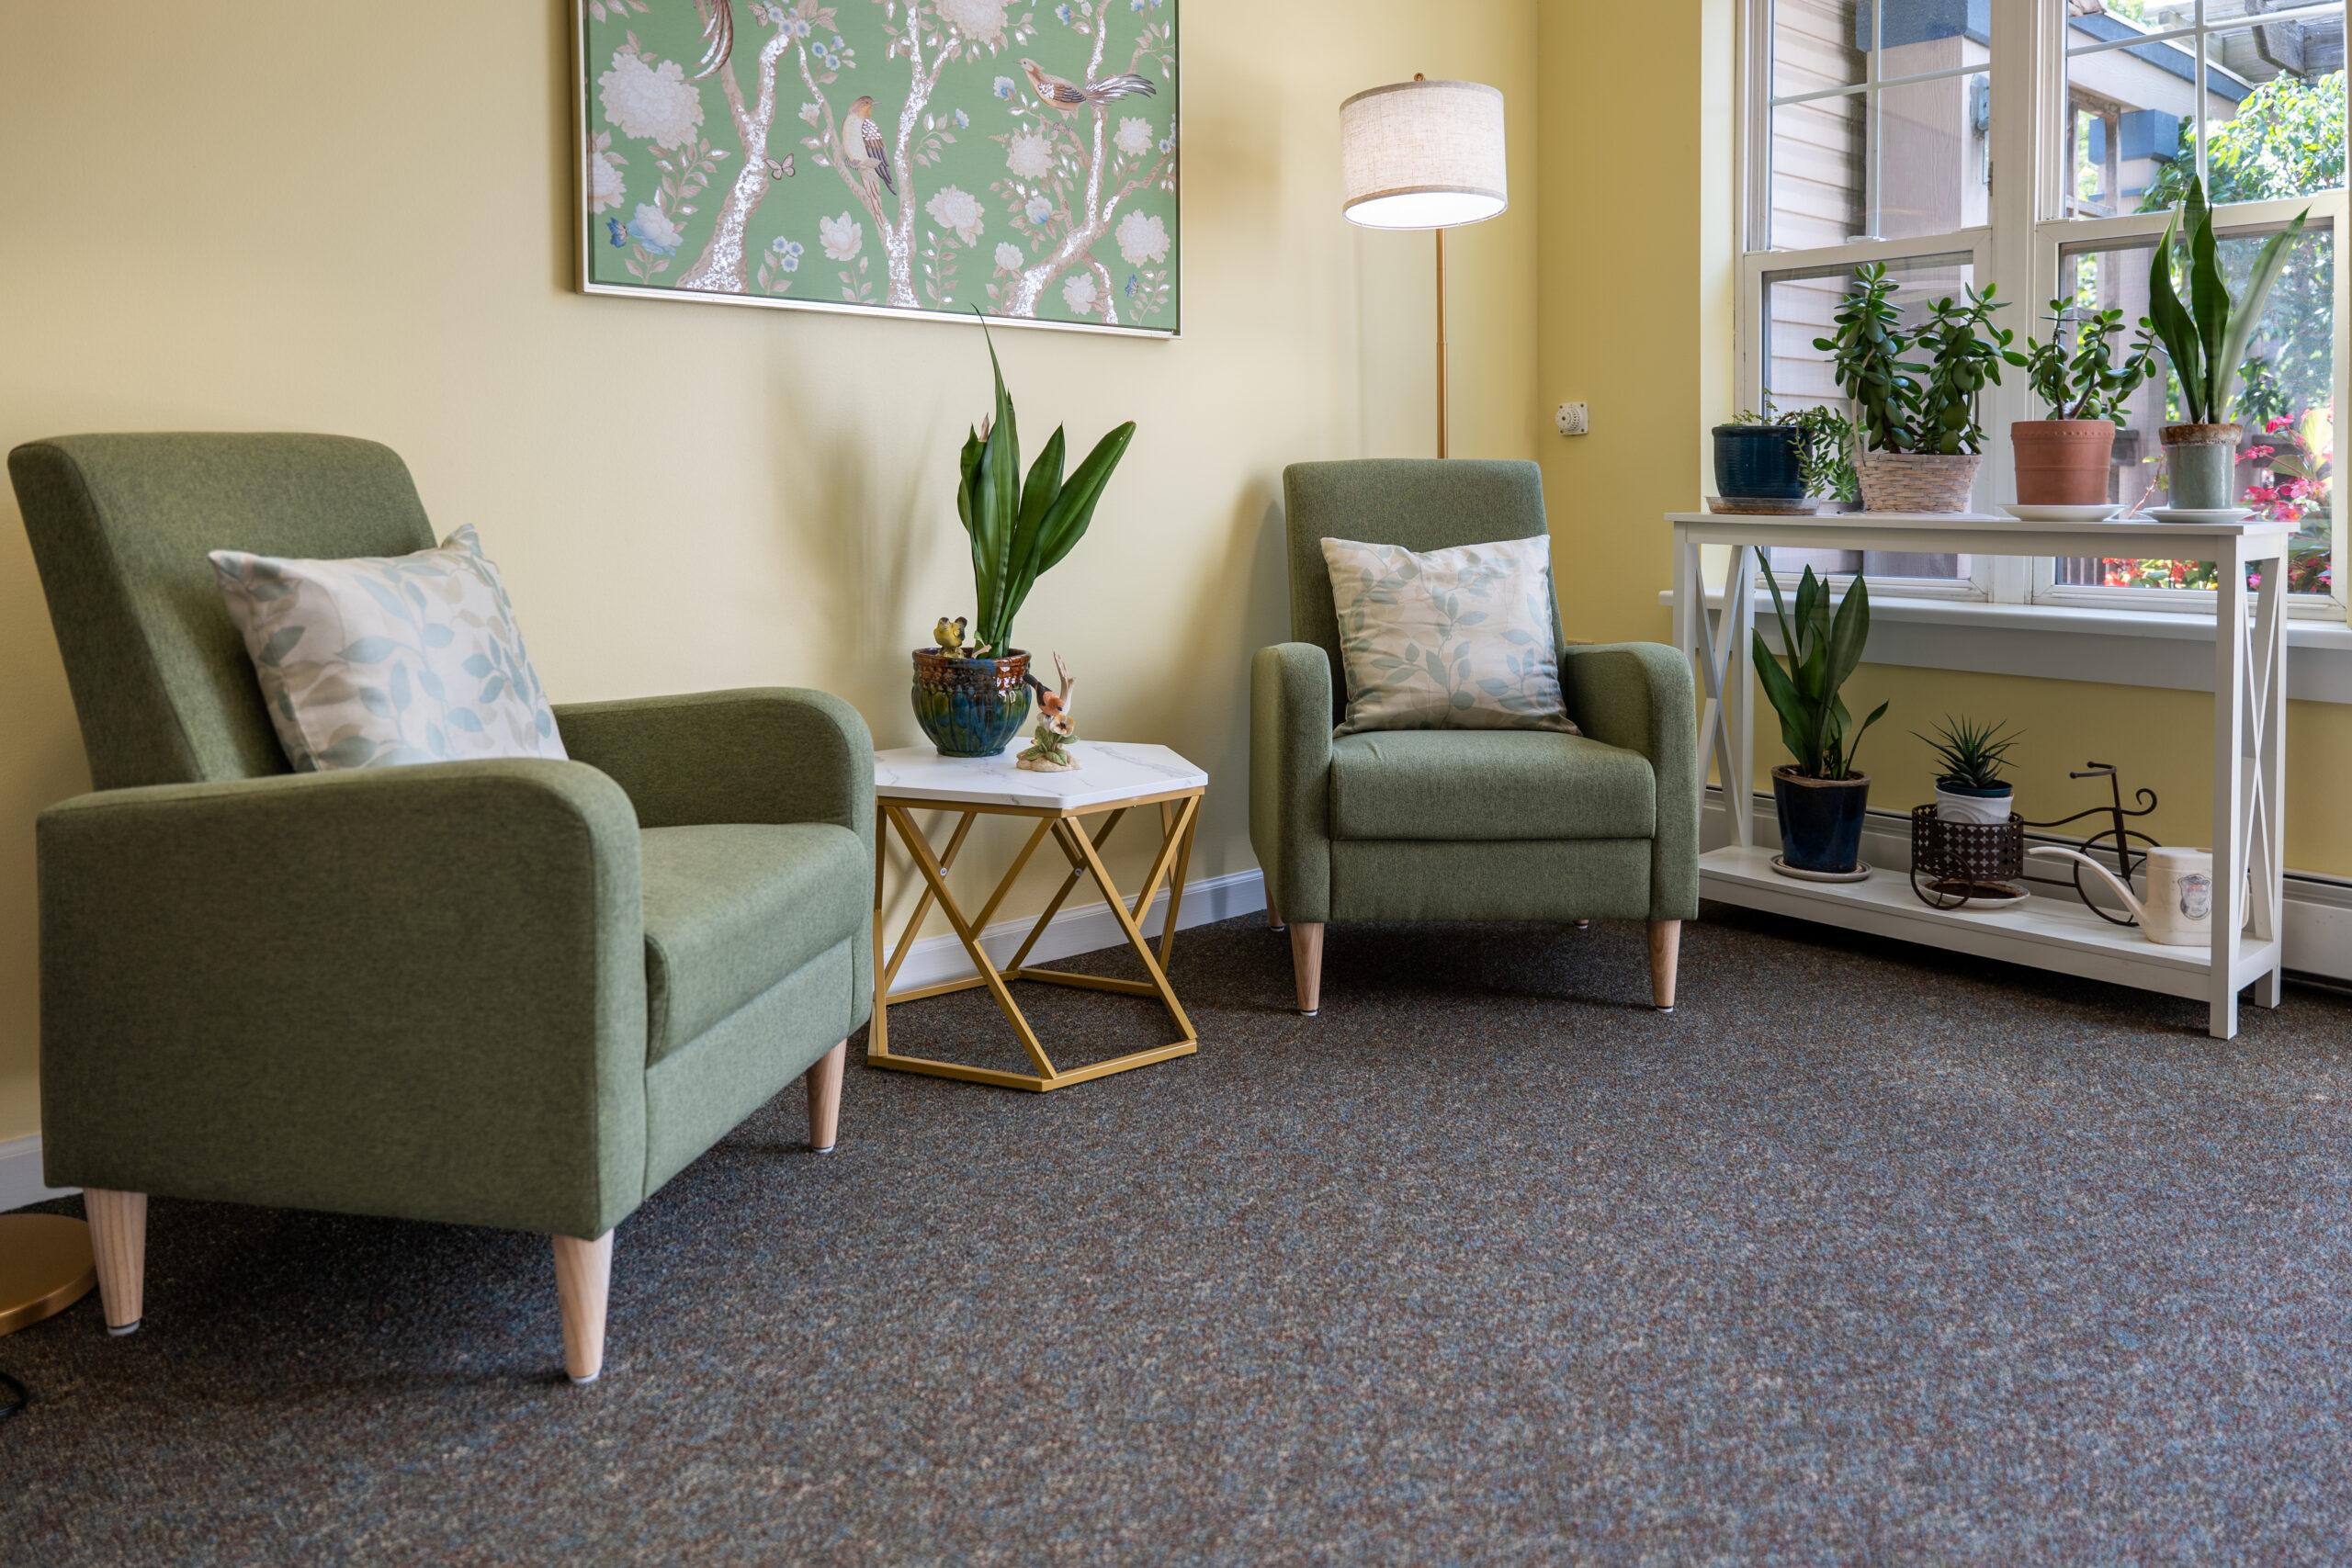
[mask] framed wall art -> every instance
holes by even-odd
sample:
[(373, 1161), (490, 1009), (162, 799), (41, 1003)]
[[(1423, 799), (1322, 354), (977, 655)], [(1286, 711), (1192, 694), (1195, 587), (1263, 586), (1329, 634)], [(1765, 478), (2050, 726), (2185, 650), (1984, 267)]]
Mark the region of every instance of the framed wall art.
[(576, 0), (581, 286), (592, 293), (919, 316), (947, 316), (1172, 337), (1181, 322), (1178, 0)]

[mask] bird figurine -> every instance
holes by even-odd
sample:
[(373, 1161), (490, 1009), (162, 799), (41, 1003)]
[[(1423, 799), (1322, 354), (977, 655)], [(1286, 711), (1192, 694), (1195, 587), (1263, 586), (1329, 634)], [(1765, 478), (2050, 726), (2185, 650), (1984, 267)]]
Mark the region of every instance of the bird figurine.
[(1059, 653), (1053, 655), (1059, 682), (1059, 691), (1049, 690), (1033, 675), (1023, 678), (1037, 694), (1039, 719), (1030, 746), (1018, 754), (1015, 766), (1023, 771), (1052, 772), (1075, 771), (1082, 765), (1069, 749), (1077, 733), (1071, 699), (1075, 682)]
[(1024, 59), (1019, 62), (1041, 103), (1068, 116), (1089, 105), (1098, 106), (1130, 96), (1156, 96), (1156, 85), (1139, 74), (1125, 73), (1081, 85), (1046, 73), (1034, 60)]
[(861, 160), (867, 172), (895, 197), (895, 186), (882, 131), (873, 118), (876, 102), (871, 96), (862, 96), (853, 102), (841, 130), (844, 145), (854, 160)]
[(967, 626), (967, 617), (958, 616), (952, 619), (943, 616), (935, 623), (934, 633), (937, 652), (944, 657), (961, 658), (974, 656), (964, 646)]

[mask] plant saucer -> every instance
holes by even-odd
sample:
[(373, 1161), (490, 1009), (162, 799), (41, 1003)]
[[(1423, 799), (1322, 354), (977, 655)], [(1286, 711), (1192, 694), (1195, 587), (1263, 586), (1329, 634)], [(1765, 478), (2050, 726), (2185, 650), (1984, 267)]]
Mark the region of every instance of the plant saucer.
[(2253, 515), (2252, 508), (2240, 507), (2204, 509), (2165, 507), (2148, 509), (2147, 514), (2162, 523), (2194, 525), (2234, 523), (2246, 520)]
[(1822, 502), (1812, 499), (1729, 498), (1711, 495), (1705, 498), (1709, 513), (1719, 515), (1800, 516), (1815, 514)]
[(1846, 884), (1866, 881), (1873, 874), (1867, 863), (1858, 862), (1856, 869), (1850, 872), (1826, 872), (1803, 869), (1790, 866), (1777, 852), (1771, 857), (1770, 865), (1777, 874), (1797, 880), (1824, 883)]
[(2002, 510), (2019, 521), (2052, 523), (2071, 523), (2104, 521), (2113, 517), (2121, 510), (2120, 503), (2109, 502), (2093, 505), (2005, 504)]

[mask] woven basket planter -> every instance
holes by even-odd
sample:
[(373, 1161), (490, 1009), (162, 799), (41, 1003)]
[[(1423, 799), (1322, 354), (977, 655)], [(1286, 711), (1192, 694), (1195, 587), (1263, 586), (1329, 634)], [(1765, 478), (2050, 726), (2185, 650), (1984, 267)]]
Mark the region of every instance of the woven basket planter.
[(1980, 454), (1905, 454), (1873, 452), (1862, 455), (1859, 466), (1860, 498), (1865, 512), (1907, 513), (1963, 513), (1969, 510), (1974, 479), (1982, 459)]

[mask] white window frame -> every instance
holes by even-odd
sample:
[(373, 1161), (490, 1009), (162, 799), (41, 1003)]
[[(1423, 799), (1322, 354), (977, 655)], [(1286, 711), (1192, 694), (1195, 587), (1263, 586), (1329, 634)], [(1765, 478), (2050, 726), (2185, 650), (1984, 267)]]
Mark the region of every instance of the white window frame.
[[(1740, 0), (1741, 142), (1736, 155), (1738, 259), (1736, 383), (1741, 407), (1761, 407), (1765, 368), (1763, 298), (1768, 275), (1943, 255), (1968, 255), (1978, 285), (1994, 284), (2012, 306), (2005, 315), (2022, 341), (2040, 306), (2057, 292), (2061, 249), (2101, 241), (2150, 241), (2163, 234), (2165, 214), (2126, 214), (2106, 219), (2064, 219), (2067, 80), (2065, 0), (1991, 0), (1990, 86), (1992, 116), (1990, 223), (1952, 232), (1796, 250), (1750, 249), (1770, 237), (1773, 97), (1772, 0)], [(1969, 579), (1873, 579), (1874, 590), (1908, 600), (1964, 600), (2010, 608), (2150, 612), (2212, 617), (2212, 595), (2194, 591), (2057, 584), (2054, 559), (2003, 557), (1976, 559)], [(2327, 225), (2335, 246), (2335, 402), (2340, 433), (2352, 423), (2352, 199), (2339, 188), (2301, 198), (2233, 204), (2216, 209), (2220, 234), (2283, 222), (2308, 206), (2313, 227)], [(1978, 499), (1987, 505), (2015, 499), (2007, 425), (2035, 413), (2022, 375), (2013, 370), (1985, 394), (1982, 416), (1987, 432)], [(2298, 619), (2346, 624), (2352, 561), (2346, 559), (2345, 475), (2331, 484), (2332, 593), (2290, 595), (2288, 613)], [(2196, 0), (2189, 25), (2135, 41), (2186, 40), (2195, 58), (2200, 103), (2205, 83), (2204, 36), (2252, 25), (2240, 17), (2205, 18), (2205, 0)], [(1977, 73), (1979, 65), (1885, 80), (1878, 74), (1884, 29), (1874, 22), (1862, 90)], [(1879, 205), (1877, 95), (1870, 94), (1865, 220), (1874, 224)], [(2337, 15), (2340, 7), (2329, 2), (2262, 14), (2264, 22)], [(1791, 96), (1798, 102), (1854, 92), (1850, 86)], [(2195, 141), (2201, 175), (2210, 139), (2200, 130)]]

